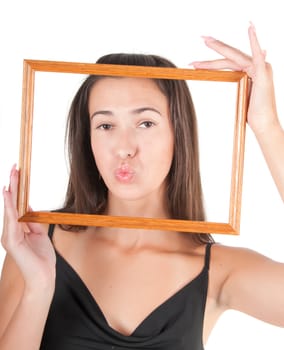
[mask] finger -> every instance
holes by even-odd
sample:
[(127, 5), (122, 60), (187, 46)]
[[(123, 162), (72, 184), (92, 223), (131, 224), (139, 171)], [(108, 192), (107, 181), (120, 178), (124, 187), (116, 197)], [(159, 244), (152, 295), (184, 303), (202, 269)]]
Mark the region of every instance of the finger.
[(251, 24), (248, 30), (250, 45), (252, 53), (252, 57), (255, 64), (265, 64), (265, 60), (266, 52), (263, 50), (262, 49), (259, 43), (256, 33), (255, 27), (251, 22)]
[(2, 239), (1, 240), (4, 247), (5, 248), (7, 248), (8, 241), (11, 242), (15, 242), (19, 238), (18, 234), (21, 227), (21, 226), (17, 221), (18, 217), (17, 212), (13, 204), (12, 193), (4, 188), (3, 191), (4, 202), (5, 214), (5, 228), (3, 231)]
[[(10, 181), (8, 189), (7, 190), (5, 185), (3, 188), (3, 191), (2, 191), (4, 203), (5, 203), (5, 193), (13, 191), (16, 186), (17, 188), (17, 179), (15, 179), (15, 175), (18, 175), (15, 173), (16, 165), (17, 164), (14, 164), (11, 169), (10, 174)], [(6, 231), (7, 221), (7, 212), (6, 207), (4, 211), (3, 225), (3, 229), (2, 233), (3, 235)], [(14, 198), (13, 201), (16, 205), (16, 200), (15, 198), (16, 194), (14, 194)]]
[[(3, 235), (4, 235), (6, 231), (7, 223), (7, 214), (5, 208), (4, 209), (3, 224), (2, 236)], [(6, 190), (6, 188), (4, 185), (2, 192), (4, 203), (5, 201), (4, 194)], [(4, 205), (5, 207), (5, 204)]]
[[(30, 233), (43, 234), (47, 233), (46, 226), (41, 223), (28, 222), (26, 223), (27, 222), (23, 223), (25, 228), (25, 232)], [(28, 207), (30, 212), (32, 212), (33, 211), (30, 205)]]
[(232, 61), (228, 59), (218, 59), (216, 60), (192, 62), (191, 65), (193, 65), (194, 68), (201, 69), (210, 69), (217, 70), (228, 69), (238, 71), (242, 70), (242, 67), (241, 67), (233, 61)]
[(16, 168), (16, 164), (14, 164), (11, 170), (10, 175), (10, 182), (9, 189), (12, 195), (12, 199), (14, 207), (17, 208), (17, 194), (18, 190), (19, 174), (18, 170)]
[(45, 229), (44, 225), (43, 225), (39, 223), (34, 223), (28, 222), (30, 223), (26, 223), (26, 226), (28, 230), (28, 232), (31, 232), (37, 234), (45, 234), (47, 231)]
[[(45, 233), (46, 230), (45, 230), (43, 225), (38, 223), (22, 223), (20, 224), (16, 221), (18, 221), (18, 213), (14, 205), (13, 195), (12, 195), (11, 191), (7, 191), (5, 187), (3, 189), (4, 204), (5, 210), (4, 218), (3, 233), (4, 240), (8, 231), (14, 230), (17, 224), (18, 225), (23, 229), (25, 233), (31, 232), (39, 234)], [(15, 225), (10, 226), (14, 221)], [(29, 206), (30, 210), (32, 209)], [(9, 226), (8, 228), (8, 224), (9, 222)]]
[(203, 36), (204, 41), (206, 45), (207, 46), (223, 56), (227, 59), (237, 64), (242, 67), (245, 67), (250, 64), (251, 60), (251, 57), (239, 50), (227, 44), (226, 44), (219, 40), (214, 39), (213, 37), (207, 36)]
[(4, 187), (3, 192), (4, 201), (4, 205), (6, 221), (10, 219), (15, 220), (19, 219), (18, 218), (17, 212), (13, 202), (12, 193)]

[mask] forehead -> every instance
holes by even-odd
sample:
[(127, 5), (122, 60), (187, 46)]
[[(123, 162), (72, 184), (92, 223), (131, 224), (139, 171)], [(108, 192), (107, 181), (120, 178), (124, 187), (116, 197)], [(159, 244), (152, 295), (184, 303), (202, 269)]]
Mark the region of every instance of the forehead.
[(133, 102), (142, 103), (168, 103), (166, 96), (162, 92), (155, 81), (153, 79), (143, 78), (114, 77), (104, 77), (96, 82), (93, 86), (90, 91), (89, 100), (89, 106), (94, 105), (108, 103), (129, 103)]

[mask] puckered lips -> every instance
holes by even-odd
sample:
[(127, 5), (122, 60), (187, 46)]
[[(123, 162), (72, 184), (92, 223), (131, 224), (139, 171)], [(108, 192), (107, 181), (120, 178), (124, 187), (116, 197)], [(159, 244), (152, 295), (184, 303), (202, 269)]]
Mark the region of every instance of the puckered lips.
[(132, 182), (133, 179), (135, 174), (134, 170), (131, 168), (129, 164), (124, 164), (115, 170), (115, 177), (119, 182), (124, 183), (128, 183)]

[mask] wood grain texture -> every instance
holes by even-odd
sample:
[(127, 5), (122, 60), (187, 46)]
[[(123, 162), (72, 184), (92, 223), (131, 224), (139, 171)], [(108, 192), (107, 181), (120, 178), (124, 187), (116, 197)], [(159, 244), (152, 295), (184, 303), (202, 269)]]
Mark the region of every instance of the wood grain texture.
[[(244, 153), (245, 130), (248, 98), (248, 79), (246, 74), (242, 72), (202, 70), (187, 69), (114, 65), (52, 61), (34, 60), (24, 60), (23, 79), (21, 133), (19, 164), (20, 175), (18, 193), (18, 200), (19, 222), (32, 222), (95, 226), (154, 229), (198, 233), (239, 234)], [(234, 130), (234, 144), (232, 158), (232, 166), (230, 200), (228, 211), (228, 222), (224, 223), (215, 222), (165, 219), (151, 218), (116, 217), (112, 216), (46, 212), (29, 212), (29, 197), (31, 164), (34, 91), (35, 72), (48, 72), (87, 74), (110, 76), (170, 79), (229, 82), (238, 83), (238, 94), (236, 104), (236, 112)]]
[(238, 95), (236, 107), (236, 116), (234, 130), (234, 136), (233, 157), (231, 177), (231, 188), (230, 201), (229, 218), (229, 222), (239, 233), (240, 227), (241, 203), (242, 194), (243, 176), (244, 153), (245, 149), (245, 135), (247, 114), (248, 102), (248, 77), (244, 76), (238, 84)]
[(162, 230), (184, 232), (207, 233), (239, 234), (230, 224), (199, 221), (165, 219), (153, 218), (129, 217), (117, 216), (99, 215), (83, 214), (63, 213), (45, 212), (28, 212), (18, 220), (21, 222), (29, 222), (77, 225), (88, 226), (101, 226), (144, 229), (155, 230)]
[(228, 82), (237, 82), (246, 75), (242, 72), (226, 71), (200, 70), (175, 68), (157, 67), (132, 66), (122, 65), (98, 64), (62, 62), (54, 61), (24, 60), (34, 71), (54, 72), (69, 73), (102, 75), (111, 76), (137, 77), (146, 78), (174, 79), (191, 80), (219, 81)]
[(23, 72), (22, 99), (21, 133), (20, 142), (19, 168), (20, 172), (18, 195), (18, 211), (20, 216), (24, 214), (28, 209), (29, 202), (30, 176), (31, 163), (32, 141), (33, 108), (34, 106), (34, 90), (35, 72), (30, 65), (25, 62), (24, 61)]

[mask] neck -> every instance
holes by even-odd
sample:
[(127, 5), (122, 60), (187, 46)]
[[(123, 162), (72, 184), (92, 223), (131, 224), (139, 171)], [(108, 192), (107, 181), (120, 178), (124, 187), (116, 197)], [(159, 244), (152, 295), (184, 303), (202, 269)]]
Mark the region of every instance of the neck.
[[(119, 246), (129, 249), (138, 249), (143, 247), (158, 246), (163, 246), (167, 242), (169, 238), (180, 234), (176, 232), (154, 230), (136, 229), (102, 227), (95, 230), (105, 239), (109, 240)], [(114, 196), (109, 193), (108, 200), (108, 204), (105, 213), (106, 215), (117, 216), (142, 217), (147, 218), (169, 218), (166, 202), (163, 195), (156, 194), (146, 198), (141, 198), (137, 200), (123, 200)]]
[(194, 245), (194, 243), (189, 235), (180, 232), (156, 230), (134, 229), (107, 227), (97, 227), (95, 230), (95, 239), (105, 243), (108, 247), (127, 254), (148, 251), (181, 251), (190, 244)]

